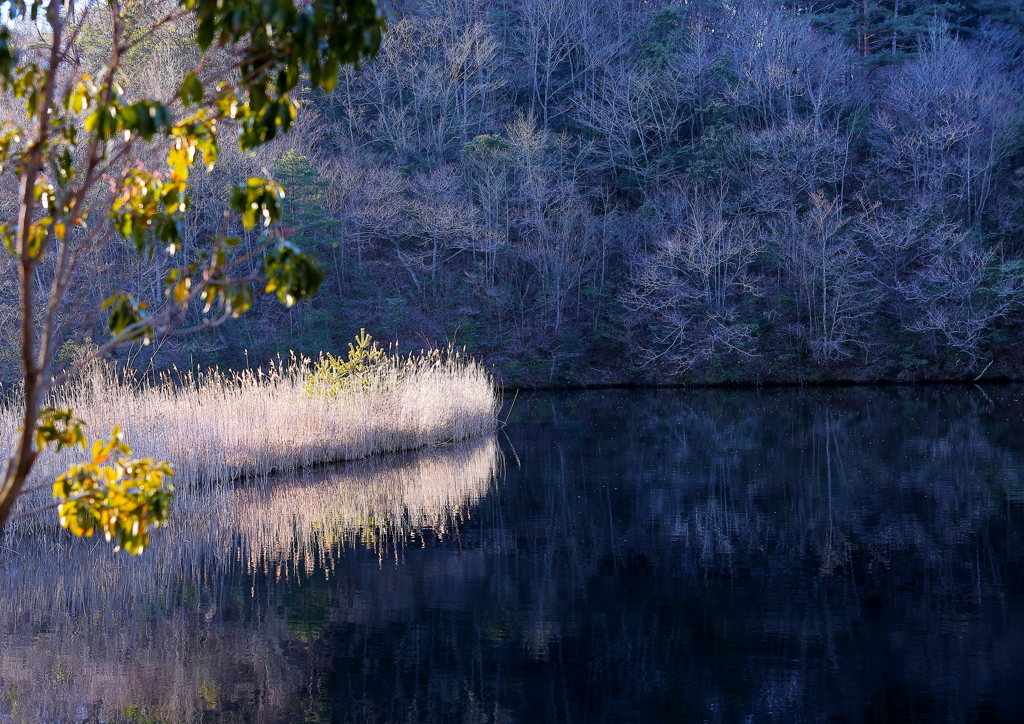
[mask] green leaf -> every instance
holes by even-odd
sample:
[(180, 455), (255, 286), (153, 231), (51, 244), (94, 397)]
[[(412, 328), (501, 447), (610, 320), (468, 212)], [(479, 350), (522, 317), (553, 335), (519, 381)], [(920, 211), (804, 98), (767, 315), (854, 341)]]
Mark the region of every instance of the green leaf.
[(47, 407), (40, 410), (34, 438), (37, 449), (42, 450), (52, 444), (56, 444), (56, 451), (59, 452), (66, 447), (77, 446), (84, 450), (86, 446), (86, 441), (83, 429), (87, 424), (74, 416), (71, 409), (64, 410)]
[(188, 73), (185, 77), (179, 89), (179, 97), (183, 104), (187, 106), (201, 103), (204, 96), (204, 86), (194, 71)]
[(225, 291), (225, 298), (230, 308), (232, 317), (236, 318), (250, 309), (253, 302), (253, 294), (251, 285), (245, 283), (233, 285)]
[(180, 305), (187, 299), (190, 288), (190, 278), (186, 277), (178, 280), (174, 285), (172, 295), (175, 303)]
[(9, 87), (12, 80), (13, 73), (18, 61), (18, 54), (12, 44), (10, 34), (7, 27), (0, 26), (0, 84), (5, 88)]
[[(107, 299), (103, 305), (103, 309), (109, 309), (108, 318), (108, 329), (112, 336), (118, 336), (134, 325), (145, 320), (143, 305), (136, 304), (128, 294), (120, 293)], [(153, 334), (152, 328), (147, 325), (141, 325), (128, 334), (127, 339), (134, 340), (148, 338)]]
[(76, 170), (74, 166), (74, 159), (69, 149), (65, 148), (54, 160), (55, 172), (56, 179), (59, 186), (64, 187), (74, 179), (76, 175)]
[(245, 185), (236, 185), (232, 191), (231, 202), (232, 209), (241, 214), (244, 228), (249, 231), (262, 219), (266, 227), (281, 217), (281, 201), (284, 197), (284, 189), (277, 183), (261, 178), (253, 177), (248, 179)]
[(315, 294), (323, 278), (323, 273), (311, 256), (302, 252), (294, 245), (286, 241), (281, 241), (277, 246), (267, 252), (264, 267), (267, 283), (265, 290), (268, 293), (275, 293), (279, 300), (288, 307)]
[(16, 256), (14, 233), (13, 227), (5, 224), (0, 224), (0, 237), (2, 237), (4, 246), (12, 256)]

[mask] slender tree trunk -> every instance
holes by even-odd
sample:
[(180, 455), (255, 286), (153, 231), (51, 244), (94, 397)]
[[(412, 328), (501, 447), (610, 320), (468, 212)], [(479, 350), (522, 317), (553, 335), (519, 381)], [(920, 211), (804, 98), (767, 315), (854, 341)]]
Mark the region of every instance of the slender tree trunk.
[(863, 16), (862, 29), (862, 41), (863, 45), (862, 50), (862, 55), (865, 59), (869, 56), (870, 46), (869, 23), (868, 12), (868, 0), (862, 0), (862, 10)]
[(892, 42), (891, 51), (894, 56), (897, 51), (897, 31), (896, 27), (899, 17), (899, 0), (894, 0), (894, 24)]
[[(36, 111), (38, 119), (32, 152), (21, 174), (17, 245), (20, 291), (22, 361), (24, 385), (24, 410), (22, 426), (13, 457), (5, 462), (2, 481), (0, 485), (0, 528), (6, 522), (14, 505), (35, 462), (34, 435), (49, 368), (49, 330), (44, 330), (43, 343), (39, 348), (38, 355), (35, 335), (35, 305), (33, 276), (39, 261), (29, 245), (35, 204), (35, 185), (42, 166), (42, 154), (50, 133), (49, 114), (53, 101), (55, 78), (51, 76), (46, 82), (43, 93), (38, 98)], [(60, 3), (51, 2), (47, 10), (47, 19), (52, 29), (50, 60), (51, 67), (56, 67), (61, 47), (61, 32)], [(115, 36), (115, 54), (119, 39)], [(46, 322), (53, 323), (48, 314)]]

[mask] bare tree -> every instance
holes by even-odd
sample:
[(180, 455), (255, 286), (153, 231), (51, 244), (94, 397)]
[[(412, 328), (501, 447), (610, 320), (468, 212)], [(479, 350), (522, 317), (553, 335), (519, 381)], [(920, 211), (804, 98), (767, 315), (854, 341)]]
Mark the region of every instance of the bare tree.
[(574, 295), (579, 300), (581, 283), (592, 269), (595, 246), (592, 240), (598, 226), (577, 189), (578, 166), (572, 164), (579, 157), (571, 151), (567, 137), (555, 137), (538, 126), (533, 115), (520, 117), (507, 128), (511, 167), (514, 175), (516, 210), (513, 220), (517, 239), (516, 250), (518, 257), (529, 265), (536, 281), (536, 292), (543, 314), (554, 334), (560, 334), (569, 301)]
[(751, 355), (752, 325), (743, 321), (740, 309), (745, 297), (757, 294), (758, 286), (752, 267), (761, 247), (756, 221), (750, 217), (728, 218), (725, 213), (726, 201), (724, 189), (713, 193), (685, 192), (676, 197), (678, 221), (674, 229), (655, 242), (653, 251), (640, 259), (634, 267), (630, 287), (622, 300), (649, 330), (650, 342), (644, 347), (647, 360), (669, 370), (684, 371), (719, 354)]
[(558, 98), (574, 86), (584, 52), (583, 44), (589, 35), (584, 31), (590, 26), (590, 3), (567, 0), (518, 0), (516, 8), (520, 21), (517, 26), (517, 42), (519, 54), (523, 61), (522, 68), (529, 89), (530, 111), (540, 119), (543, 128), (548, 129)]
[(869, 279), (863, 254), (849, 232), (849, 221), (839, 216), (837, 200), (828, 200), (821, 192), (811, 195), (811, 208), (786, 220), (775, 220), (771, 226), (780, 256), (796, 295), (799, 314), (796, 323), (815, 359), (822, 364), (852, 355), (852, 346), (859, 342), (859, 324), (871, 311), (874, 299), (867, 283)]
[(1001, 261), (994, 252), (982, 249), (975, 239), (962, 232), (947, 238), (927, 265), (922, 268), (913, 283), (906, 290), (907, 298), (916, 304), (920, 315), (907, 326), (910, 331), (939, 334), (939, 340), (959, 354), (964, 373), (976, 367), (986, 338), (994, 324), (1006, 318), (1024, 302), (1024, 265), (1019, 261)]
[(661, 73), (650, 71), (639, 63), (628, 65), (622, 76), (606, 75), (598, 82), (595, 95), (580, 97), (577, 102), (577, 118), (598, 137), (595, 147), (600, 164), (614, 175), (630, 179), (639, 185), (640, 190), (649, 193), (659, 186), (679, 178), (681, 171), (673, 153), (693, 123), (693, 111), (674, 94), (674, 84)]
[(968, 46), (952, 37), (945, 28), (938, 24), (933, 27), (920, 57), (894, 71), (884, 89), (876, 120), (876, 142), (883, 148), (881, 177), (887, 181), (886, 195), (905, 200), (916, 194), (938, 208), (951, 210), (969, 225), (977, 222), (990, 204), (997, 172), (1004, 160), (1015, 150), (1020, 128), (1020, 94), (1002, 69), (1003, 60), (997, 54)]
[(439, 270), (468, 249), (474, 248), (475, 240), (483, 233), (480, 224), (478, 209), (467, 201), (463, 193), (464, 175), (457, 167), (448, 165), (414, 177), (411, 181), (412, 200), (411, 205), (413, 235), (420, 239), (425, 251), (423, 265), (428, 271), (432, 280), (438, 280)]

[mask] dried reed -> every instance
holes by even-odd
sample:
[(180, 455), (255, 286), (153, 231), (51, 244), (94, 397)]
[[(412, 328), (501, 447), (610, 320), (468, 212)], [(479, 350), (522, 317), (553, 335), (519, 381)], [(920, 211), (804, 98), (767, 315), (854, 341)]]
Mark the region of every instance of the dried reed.
[[(330, 395), (310, 394), (305, 388), (314, 363), (296, 356), (265, 371), (226, 372), (201, 370), (140, 380), (100, 365), (51, 394), (47, 405), (70, 409), (87, 422), (91, 436), (105, 436), (117, 424), (136, 455), (172, 462), (178, 486), (259, 476), (327, 463), (443, 444), (494, 432), (499, 402), (492, 376), (478, 363), (450, 350), (403, 357), (390, 356), (364, 373), (361, 380)], [(41, 455), (33, 477), (39, 483), (52, 480), (81, 456), (76, 450), (59, 455)], [(16, 403), (0, 408), (0, 430), (8, 431), (0, 452), (8, 455), (18, 423)]]

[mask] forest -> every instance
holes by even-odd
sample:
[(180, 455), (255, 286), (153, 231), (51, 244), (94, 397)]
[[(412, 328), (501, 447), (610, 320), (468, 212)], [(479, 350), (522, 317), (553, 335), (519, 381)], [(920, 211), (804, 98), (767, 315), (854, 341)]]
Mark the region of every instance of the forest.
[[(240, 319), (208, 331), (120, 350), (112, 361), (154, 371), (199, 364), (234, 369), (260, 366), (277, 357), (341, 351), (361, 328), (401, 351), (456, 345), (486, 363), (506, 386), (549, 386), (612, 383), (741, 383), (1024, 378), (1024, 7), (1019, 0), (763, 2), (643, 2), (620, 0), (425, 0), (391, 2), (385, 45), (373, 61), (342, 73), (335, 91), (305, 90), (293, 132), (251, 154), (227, 143), (214, 170), (194, 178), (182, 252), (224, 231), (230, 186), (249, 175), (267, 175), (286, 187), (283, 234), (317, 256), (325, 276), (316, 297), (288, 308), (261, 299)], [(63, 360), (75, 360), (105, 336), (102, 300), (117, 288), (143, 300), (163, 298), (164, 262), (141, 259), (129, 242), (114, 236), (79, 272), (85, 282), (63, 312)], [(173, 97), (166, 84), (201, 64), (192, 28), (169, 26), (138, 43), (125, 63), (125, 92)], [(13, 259), (3, 254), (0, 270), (0, 382), (17, 379), (20, 332)], [(14, 215), (14, 174), (0, 177), (0, 218)], [(79, 45), (99, 58), (110, 39), (87, 29)], [(153, 12), (158, 3), (126, 3), (127, 14)], [(255, 247), (262, 232), (228, 229)], [(13, 106), (5, 99), (0, 117), (13, 118)]]

